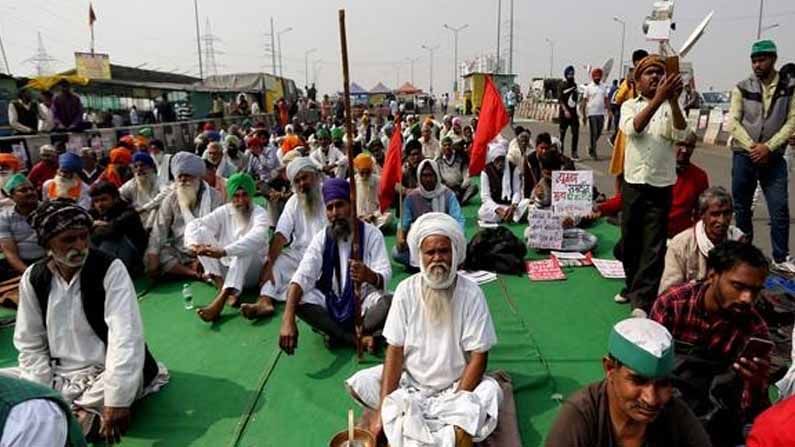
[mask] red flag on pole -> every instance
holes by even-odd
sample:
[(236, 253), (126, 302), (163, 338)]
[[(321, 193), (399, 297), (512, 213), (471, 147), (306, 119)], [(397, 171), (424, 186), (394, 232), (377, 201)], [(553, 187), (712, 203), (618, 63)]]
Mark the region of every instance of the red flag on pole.
[(493, 83), (490, 76), (486, 76), (485, 80), (484, 91), (477, 127), (473, 140), (473, 145), (470, 157), (469, 172), (471, 176), (478, 175), (483, 169), (485, 165), (487, 144), (496, 137), (509, 122), (509, 116), (503, 102), (501, 95)]
[(90, 2), (89, 9), (89, 25), (92, 26), (97, 19), (95, 13), (93, 9), (93, 6)]
[(395, 192), (395, 186), (401, 181), (402, 175), (402, 152), (403, 148), (402, 133), (400, 123), (397, 119), (387, 150), (386, 158), (384, 164), (381, 174), (378, 194), (380, 206), (382, 212), (386, 211), (391, 205)]

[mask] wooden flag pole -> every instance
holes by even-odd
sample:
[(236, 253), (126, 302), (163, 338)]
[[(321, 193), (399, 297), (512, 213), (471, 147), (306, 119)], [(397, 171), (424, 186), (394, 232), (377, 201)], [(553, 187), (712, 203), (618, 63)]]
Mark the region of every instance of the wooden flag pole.
[[(359, 233), (358, 218), (356, 209), (357, 199), (356, 185), (353, 166), (353, 127), (350, 100), (350, 90), (349, 67), (345, 18), (345, 10), (338, 10), (343, 74), (344, 93), (345, 125), (347, 139), (346, 144), (346, 150), (348, 161), (348, 174), (350, 186), (350, 198), (353, 227), (352, 232), (352, 240), (351, 259), (359, 261), (361, 237)], [(361, 285), (357, 282), (353, 286), (354, 292), (355, 336), (358, 361), (362, 361), (363, 355), (362, 337), (363, 333), (363, 323), (361, 313)]]

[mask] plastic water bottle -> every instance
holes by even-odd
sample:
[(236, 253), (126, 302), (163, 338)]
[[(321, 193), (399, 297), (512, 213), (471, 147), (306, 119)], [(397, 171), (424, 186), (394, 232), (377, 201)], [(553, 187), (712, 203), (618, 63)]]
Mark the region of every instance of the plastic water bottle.
[(190, 283), (184, 283), (182, 290), (182, 295), (184, 302), (184, 307), (186, 310), (190, 310), (194, 308), (193, 306), (193, 302), (192, 289)]

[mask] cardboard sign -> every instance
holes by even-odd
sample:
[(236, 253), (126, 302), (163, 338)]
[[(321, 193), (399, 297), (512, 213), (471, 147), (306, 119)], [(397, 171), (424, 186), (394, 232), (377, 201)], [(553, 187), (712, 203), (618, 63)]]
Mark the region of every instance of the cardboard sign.
[(537, 261), (525, 261), (526, 269), (528, 276), (531, 281), (548, 281), (563, 280), (567, 279), (555, 257), (551, 257), (550, 259)]
[(602, 276), (609, 279), (625, 279), (625, 273), (622, 261), (593, 258), (592, 262)]
[(572, 217), (589, 215), (593, 210), (593, 171), (554, 171), (552, 174), (552, 198), (551, 202), (553, 211), (556, 216), (568, 216)]
[(529, 246), (533, 248), (542, 249), (553, 249), (558, 250), (562, 247), (563, 237), (563, 229), (560, 219), (549, 210), (530, 209), (528, 213), (528, 227), (526, 231)]

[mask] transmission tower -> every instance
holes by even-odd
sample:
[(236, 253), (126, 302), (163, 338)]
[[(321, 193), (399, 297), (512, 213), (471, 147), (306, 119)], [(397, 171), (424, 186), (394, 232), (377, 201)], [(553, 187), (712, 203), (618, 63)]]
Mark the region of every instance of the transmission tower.
[(24, 61), (24, 63), (34, 64), (37, 75), (40, 76), (54, 73), (54, 72), (50, 64), (58, 60), (48, 54), (44, 46), (42, 35), (39, 31), (37, 34), (38, 43), (38, 47), (34, 56)]
[(210, 21), (208, 17), (206, 20), (205, 33), (202, 37), (205, 53), (205, 64), (208, 72), (218, 76), (218, 65), (216, 59), (216, 54), (223, 54), (222, 51), (215, 49), (215, 43), (220, 43), (221, 39), (213, 34), (211, 28)]

